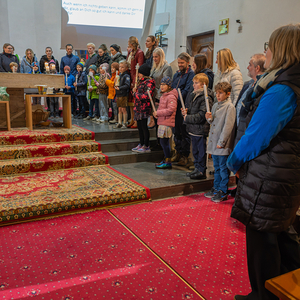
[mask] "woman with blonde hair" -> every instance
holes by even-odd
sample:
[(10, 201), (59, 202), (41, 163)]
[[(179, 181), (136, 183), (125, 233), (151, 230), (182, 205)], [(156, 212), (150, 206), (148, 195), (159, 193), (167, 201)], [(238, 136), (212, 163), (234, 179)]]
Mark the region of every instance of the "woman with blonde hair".
[(145, 60), (145, 57), (143, 52), (140, 48), (139, 46), (139, 42), (137, 38), (133, 36), (131, 36), (128, 41), (128, 47), (129, 49), (127, 57), (127, 61), (130, 73), (131, 81), (131, 90), (129, 94), (128, 107), (129, 105), (130, 109), (131, 118), (129, 122), (128, 128), (137, 128), (137, 124), (134, 120), (134, 111), (133, 109), (134, 105), (134, 101), (132, 93), (132, 89), (135, 87), (136, 75), (136, 65), (142, 66)]
[(218, 70), (215, 75), (214, 78), (213, 90), (216, 85), (220, 82), (227, 82), (231, 84), (232, 88), (231, 96), (230, 97), (234, 106), (238, 98), (240, 92), (243, 86), (243, 79), (238, 65), (233, 58), (232, 52), (228, 48), (224, 48), (217, 52), (217, 58), (216, 62), (218, 66)]
[[(150, 75), (155, 81), (155, 88), (153, 100), (154, 100), (156, 106), (158, 106), (159, 102), (159, 100), (162, 94), (161, 92), (160, 85), (162, 78), (167, 77), (172, 78), (172, 69), (165, 59), (165, 54), (163, 49), (159, 47), (159, 48), (154, 49), (153, 54), (153, 63)], [(148, 126), (149, 128), (153, 128), (155, 125), (157, 130), (157, 124), (157, 119), (153, 118), (153, 116), (151, 116), (151, 118), (150, 122)]]
[(23, 57), (21, 62), (20, 65), (20, 72), (23, 73), (32, 73), (33, 71), (33, 69), (36, 73), (39, 69), (39, 64), (37, 59), (32, 49), (28, 48), (25, 52), (25, 56)]
[(275, 30), (270, 36), (265, 65), (267, 71), (257, 82), (251, 96), (255, 103), (247, 107), (246, 130), (227, 161), (227, 166), (240, 178), (231, 216), (246, 225), (246, 235), (248, 270), (252, 291), (246, 296), (236, 295), (235, 300), (264, 300), (279, 299), (266, 289), (264, 285), (266, 280), (296, 269), (300, 267), (299, 238), (292, 225), (295, 219), (300, 202), (300, 108), (300, 24), (283, 26)]

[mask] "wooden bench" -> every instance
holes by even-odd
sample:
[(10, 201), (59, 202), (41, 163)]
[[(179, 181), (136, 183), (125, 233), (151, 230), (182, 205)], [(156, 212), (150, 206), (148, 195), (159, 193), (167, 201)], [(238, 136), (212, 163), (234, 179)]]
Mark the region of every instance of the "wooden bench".
[(265, 282), (265, 287), (271, 292), (282, 300), (299, 300), (300, 298), (300, 269), (298, 269), (293, 271), (274, 278), (270, 279)]
[(10, 131), (11, 131), (11, 127), (10, 114), (9, 101), (0, 101), (0, 104), (4, 104), (6, 108), (5, 107), (6, 113), (6, 120), (7, 130)]

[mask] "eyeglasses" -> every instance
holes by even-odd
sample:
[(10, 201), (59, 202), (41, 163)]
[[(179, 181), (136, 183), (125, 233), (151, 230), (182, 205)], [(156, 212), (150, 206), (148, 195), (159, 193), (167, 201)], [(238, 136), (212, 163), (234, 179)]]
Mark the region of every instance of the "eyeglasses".
[(269, 42), (265, 42), (264, 45), (264, 51), (267, 51), (269, 47)]

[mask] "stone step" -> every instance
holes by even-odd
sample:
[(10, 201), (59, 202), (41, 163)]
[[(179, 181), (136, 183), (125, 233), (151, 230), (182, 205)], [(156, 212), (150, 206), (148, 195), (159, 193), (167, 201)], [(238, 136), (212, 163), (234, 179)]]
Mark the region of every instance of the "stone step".
[[(133, 138), (129, 139), (125, 139), (107, 140), (101, 141), (101, 146), (102, 152), (106, 153), (109, 152), (128, 151), (135, 147), (139, 144), (139, 138)], [(150, 138), (150, 147), (152, 147), (156, 145), (157, 141), (158, 140), (154, 137)]]
[(130, 151), (118, 151), (116, 152), (105, 152), (109, 159), (109, 164), (113, 166), (113, 165), (120, 164), (130, 164), (140, 162), (157, 162), (162, 160), (164, 156), (163, 151), (152, 151), (148, 153), (138, 153)]
[[(105, 140), (128, 139), (132, 139), (140, 137), (139, 136), (138, 129), (131, 129), (127, 128), (129, 129), (113, 129), (109, 131), (99, 132), (95, 132), (95, 140), (101, 143)], [(151, 129), (149, 130), (150, 134), (150, 137), (156, 137), (156, 131), (155, 129)]]

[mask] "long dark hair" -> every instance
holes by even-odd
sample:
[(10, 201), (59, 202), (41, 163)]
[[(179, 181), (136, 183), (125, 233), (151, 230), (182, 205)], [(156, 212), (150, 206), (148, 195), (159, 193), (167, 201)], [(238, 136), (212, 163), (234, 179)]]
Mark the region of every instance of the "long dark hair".
[(196, 67), (195, 74), (196, 74), (200, 73), (202, 70), (206, 68), (207, 64), (207, 58), (205, 54), (197, 54), (196, 56), (195, 54), (194, 61), (195, 65), (196, 63)]
[(155, 48), (158, 46), (158, 42), (156, 38), (154, 37), (156, 36), (151, 35), (147, 36), (151, 38), (151, 42), (155, 42), (155, 43), (152, 47), (151, 49), (147, 49), (145, 56), (145, 59), (147, 59), (151, 57)]

